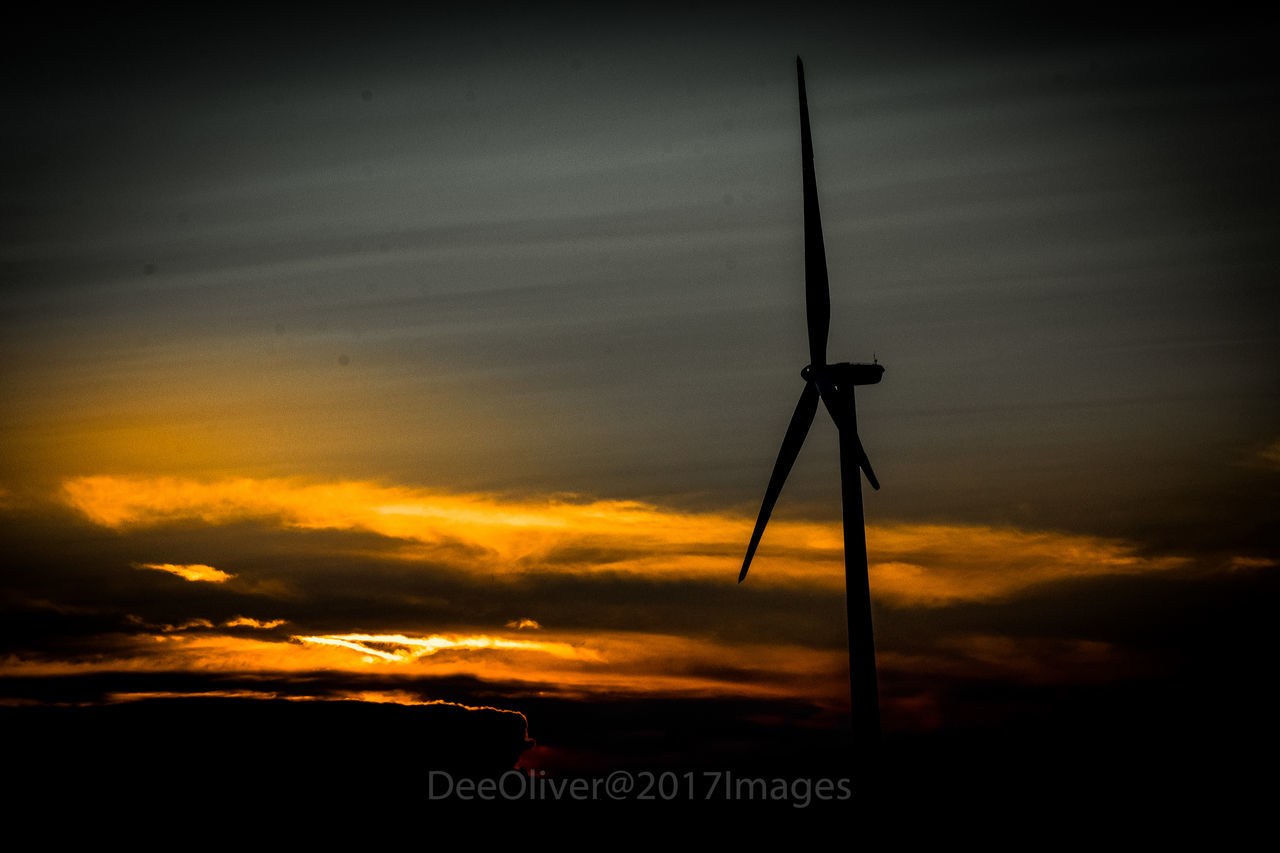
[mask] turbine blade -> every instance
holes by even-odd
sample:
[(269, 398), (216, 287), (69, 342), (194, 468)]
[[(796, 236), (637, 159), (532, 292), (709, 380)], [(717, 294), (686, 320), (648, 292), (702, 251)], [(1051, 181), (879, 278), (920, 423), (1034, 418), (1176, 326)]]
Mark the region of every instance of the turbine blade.
[(744, 560), (738, 581), (743, 582), (767, 522), (788, 475), (796, 459), (816, 413), (819, 396), (817, 386), (811, 382), (806, 384), (788, 427), (767, 488)]
[(802, 60), (797, 55), (797, 68), (801, 126), (805, 238), (805, 276), (807, 321), (811, 364), (815, 369), (826, 364), (826, 349), (830, 320), (830, 301), (827, 269), (817, 193), (812, 143)]
[(877, 490), (881, 489), (879, 483), (872, 469), (869, 459), (861, 442), (859, 437), (855, 435), (855, 440), (857, 441), (859, 454), (859, 464), (866, 476), (873, 489)]

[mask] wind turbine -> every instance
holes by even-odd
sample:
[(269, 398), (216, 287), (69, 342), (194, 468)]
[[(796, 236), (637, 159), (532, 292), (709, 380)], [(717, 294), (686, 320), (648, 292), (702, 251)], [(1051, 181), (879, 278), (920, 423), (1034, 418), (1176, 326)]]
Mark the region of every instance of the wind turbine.
[(881, 380), (885, 368), (878, 364), (827, 363), (826, 350), (830, 319), (829, 286), (816, 186), (803, 63), (796, 57), (801, 125), (805, 239), (805, 288), (810, 362), (800, 372), (806, 382), (782, 443), (743, 563), (738, 583), (744, 580), (770, 515), (812, 423), (820, 398), (838, 428), (839, 438), (853, 726), (856, 747), (873, 751), (880, 738), (879, 706), (871, 616), (860, 468), (874, 489), (880, 487), (857, 433), (854, 386), (876, 384)]

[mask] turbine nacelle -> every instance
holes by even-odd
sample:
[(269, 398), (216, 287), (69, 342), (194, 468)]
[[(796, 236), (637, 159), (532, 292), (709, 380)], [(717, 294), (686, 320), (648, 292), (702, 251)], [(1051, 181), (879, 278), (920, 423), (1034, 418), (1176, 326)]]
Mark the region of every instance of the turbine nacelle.
[(880, 382), (885, 368), (877, 363), (870, 364), (856, 363), (825, 364), (815, 370), (812, 365), (806, 365), (801, 371), (800, 375), (807, 382), (825, 380), (838, 387), (876, 384)]

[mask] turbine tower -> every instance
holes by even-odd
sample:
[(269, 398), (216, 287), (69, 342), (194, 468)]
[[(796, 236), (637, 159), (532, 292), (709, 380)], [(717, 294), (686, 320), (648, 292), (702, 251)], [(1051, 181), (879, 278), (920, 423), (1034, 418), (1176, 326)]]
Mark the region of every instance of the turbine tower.
[(812, 423), (820, 398), (839, 431), (852, 710), (855, 748), (872, 753), (880, 740), (879, 704), (871, 616), (860, 468), (874, 489), (880, 487), (857, 433), (854, 386), (880, 383), (884, 369), (880, 364), (828, 363), (825, 357), (830, 318), (829, 286), (814, 169), (813, 154), (802, 60), (797, 56), (797, 67), (801, 128), (805, 240), (805, 289), (810, 363), (800, 371), (805, 385), (782, 443), (743, 563), (738, 582), (744, 579), (778, 497)]

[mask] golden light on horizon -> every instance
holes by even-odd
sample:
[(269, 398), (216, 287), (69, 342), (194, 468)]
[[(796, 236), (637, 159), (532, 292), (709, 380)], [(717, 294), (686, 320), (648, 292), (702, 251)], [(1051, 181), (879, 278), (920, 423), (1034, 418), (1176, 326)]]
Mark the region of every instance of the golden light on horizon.
[(300, 642), (343, 647), (387, 661), (406, 662), (448, 650), (481, 650), (488, 649), (534, 651), (572, 660), (601, 660), (600, 654), (592, 649), (566, 643), (510, 640), (499, 637), (481, 635), (460, 637), (434, 635), (427, 637), (409, 637), (402, 634), (347, 634), (336, 635), (294, 636)]
[(9, 676), (61, 676), (111, 672), (134, 673), (201, 672), (207, 674), (246, 674), (257, 678), (268, 672), (286, 678), (318, 672), (414, 678), (463, 676), (506, 683), (514, 690), (540, 693), (550, 688), (565, 697), (596, 694), (714, 696), (806, 696), (818, 701), (838, 704), (847, 694), (847, 652), (773, 643), (733, 643), (686, 636), (614, 631), (560, 633), (542, 642), (520, 641), (480, 634), (462, 636), (350, 635), (299, 637), (295, 640), (260, 639), (207, 631), (187, 633), (161, 631), (103, 636), (100, 654), (74, 659), (8, 657), (0, 661), (0, 673)]

